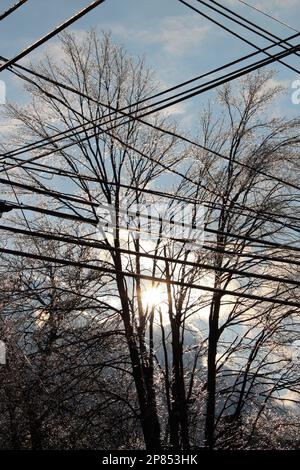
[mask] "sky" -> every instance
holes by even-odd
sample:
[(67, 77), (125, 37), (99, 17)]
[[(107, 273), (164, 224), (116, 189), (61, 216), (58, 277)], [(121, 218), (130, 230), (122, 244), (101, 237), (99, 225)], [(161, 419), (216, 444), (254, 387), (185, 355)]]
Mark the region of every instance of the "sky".
[[(69, 28), (79, 33), (92, 27), (111, 32), (114, 41), (124, 46), (131, 55), (145, 57), (147, 64), (155, 70), (163, 88), (179, 83), (253, 51), (251, 46), (242, 42), (176, 0), (107, 0)], [(88, 0), (29, 0), (26, 4), (2, 21), (0, 30), (1, 54), (7, 58), (12, 57), (89, 3)], [(300, 0), (248, 0), (251, 4), (297, 29), (297, 20), (299, 16)], [(287, 92), (274, 106), (274, 113), (281, 115), (295, 116), (299, 111), (300, 104), (293, 104), (292, 99), (293, 89), (292, 84), (299, 78), (296, 73), (277, 63), (271, 67), (277, 71), (275, 81), (286, 87)], [(236, 0), (224, 0), (222, 4), (231, 8), (236, 12), (283, 38), (291, 36), (295, 32), (283, 26)], [(215, 92), (211, 92), (176, 106), (172, 111), (187, 130), (195, 125), (195, 117), (199, 115), (207, 100), (215, 96)], [(238, 26), (226, 20), (202, 5), (196, 0), (188, 0), (192, 5), (226, 24), (229, 28), (241, 33), (260, 47), (270, 45), (268, 41), (242, 29)], [(5, 81), (8, 100), (23, 102), (28, 98), (22, 90), (22, 85), (7, 72), (2, 72), (0, 79)], [(41, 57), (44, 47), (30, 55), (30, 60), (35, 61)], [(0, 9), (4, 10), (12, 4), (14, 0), (0, 0)], [(300, 60), (296, 57), (285, 59), (289, 64), (300, 67)], [(57, 45), (58, 39), (54, 38), (48, 43), (47, 49)], [(279, 52), (279, 47), (273, 51)]]

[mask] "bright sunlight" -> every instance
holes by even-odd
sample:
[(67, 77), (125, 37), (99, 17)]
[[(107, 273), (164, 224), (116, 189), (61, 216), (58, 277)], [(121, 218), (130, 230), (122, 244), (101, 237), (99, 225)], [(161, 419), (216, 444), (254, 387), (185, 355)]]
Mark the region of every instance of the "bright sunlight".
[(144, 308), (160, 307), (161, 308), (167, 301), (167, 295), (161, 287), (150, 287), (146, 289), (145, 289), (142, 294), (142, 301)]

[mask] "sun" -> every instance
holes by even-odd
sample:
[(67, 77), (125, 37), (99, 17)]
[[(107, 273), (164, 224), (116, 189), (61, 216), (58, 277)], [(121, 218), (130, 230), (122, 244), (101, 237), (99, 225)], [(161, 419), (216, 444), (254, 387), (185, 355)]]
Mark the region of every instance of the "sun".
[(152, 287), (145, 289), (142, 293), (142, 302), (145, 308), (161, 307), (166, 301), (166, 293), (159, 287)]

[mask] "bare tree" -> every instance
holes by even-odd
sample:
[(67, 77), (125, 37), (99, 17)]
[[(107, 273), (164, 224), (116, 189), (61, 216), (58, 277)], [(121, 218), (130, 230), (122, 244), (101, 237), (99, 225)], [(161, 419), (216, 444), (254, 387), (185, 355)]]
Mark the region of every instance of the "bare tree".
[[(205, 188), (205, 201), (213, 203), (215, 210), (211, 211), (207, 226), (215, 229), (217, 234), (210, 234), (210, 240), (214, 240), (215, 252), (206, 255), (215, 267), (215, 273), (211, 274), (213, 286), (219, 290), (213, 294), (210, 305), (207, 361), (207, 403), (205, 433), (208, 446), (215, 446), (215, 431), (220, 418), (219, 413), (220, 399), (226, 403), (221, 412), (230, 415), (230, 426), (239, 421), (242, 411), (252, 398), (257, 382), (263, 382), (262, 375), (270, 378), (268, 365), (273, 368), (274, 381), (282, 362), (272, 360), (272, 341), (278, 328), (295, 313), (295, 309), (267, 304), (263, 302), (230, 298), (221, 292), (228, 287), (243, 293), (258, 293), (264, 297), (293, 299), (296, 287), (285, 283), (290, 278), (279, 263), (268, 260), (273, 255), (281, 260), (288, 256), (292, 262), (293, 254), (264, 245), (264, 241), (291, 242), (298, 239), (299, 227), (296, 221), (289, 224), (285, 218), (294, 213), (297, 197), (292, 189), (271, 178), (280, 174), (292, 183), (296, 181), (296, 175), (299, 123), (298, 119), (287, 120), (279, 117), (268, 118), (267, 109), (281, 89), (272, 85), (272, 74), (259, 72), (246, 77), (241, 83), (239, 90), (227, 84), (218, 94), (221, 110), (218, 117), (214, 119), (211, 105), (202, 118), (202, 141), (205, 146), (229, 157), (227, 161), (221, 161), (208, 151), (199, 152), (196, 156), (200, 167), (198, 177)], [(235, 385), (222, 391), (218, 385), (230, 363), (238, 368), (231, 373), (235, 378)], [(268, 279), (245, 277), (248, 271), (261, 275), (281, 275), (283, 282), (275, 283)], [(260, 254), (268, 259), (250, 258)], [(269, 344), (268, 354), (263, 349)]]
[[(26, 106), (8, 105), (6, 114), (18, 124), (10, 137), (10, 146), (2, 144), (4, 151), (26, 144), (30, 161), (14, 169), (13, 178), (48, 193), (34, 198), (34, 203), (46, 215), (6, 214), (2, 219), (20, 230), (9, 241), (24, 253), (28, 246), (37, 257), (51, 254), (53, 262), (23, 259), (17, 267), (10, 256), (3, 259), (3, 269), (10, 268), (13, 281), (9, 289), (8, 302), (1, 307), (6, 323), (9, 311), (16, 310), (21, 333), (12, 325), (2, 326), (13, 331), (11, 347), (21, 338), (26, 344), (12, 375), (16, 379), (16, 369), (29, 375), (26, 397), (18, 396), (18, 409), (26, 415), (32, 448), (54, 447), (58, 444), (50, 430), (54, 422), (58, 428), (66, 416), (70, 425), (61, 446), (88, 447), (89, 437), (97, 447), (145, 446), (149, 450), (168, 448), (189, 450), (192, 446), (253, 447), (258, 434), (263, 435), (260, 424), (271, 409), (276, 411), (274, 400), (284, 401), (284, 393), (298, 391), (300, 370), (286, 355), (286, 342), (298, 339), (296, 309), (276, 304), (276, 299), (296, 300), (300, 295), (294, 282), (298, 273), (279, 262), (288, 257), (291, 262), (297, 260), (292, 251), (271, 244), (275, 241), (287, 243), (297, 241), (300, 227), (294, 215), (299, 201), (291, 188), (268, 176), (281, 174), (293, 184), (297, 179), (299, 121), (267, 116), (267, 109), (280, 90), (272, 85), (271, 74), (259, 73), (248, 76), (236, 87), (225, 86), (219, 93), (214, 112), (211, 103), (201, 119), (200, 147), (186, 148), (172, 132), (177, 129), (173, 120), (162, 113), (145, 118), (152, 126), (144, 125), (135, 115), (141, 103), (147, 104), (158, 84), (142, 61), (134, 61), (106, 35), (99, 39), (94, 31), (78, 39), (72, 33), (61, 36), (61, 58), (48, 55), (34, 68), (39, 75), (26, 86), (32, 97)], [(167, 169), (181, 171), (184, 177), (179, 181), (171, 179), (174, 198), (167, 198), (165, 214), (176, 216), (178, 200), (191, 200), (193, 225), (200, 205), (204, 208), (205, 243), (190, 244), (166, 231), (164, 218), (158, 217), (154, 235), (150, 239), (146, 227), (149, 220), (139, 212), (141, 207), (157, 205), (164, 192), (156, 189), (158, 184), (166, 184)], [(7, 195), (28, 204), (34, 204), (31, 190), (7, 189)], [(16, 410), (8, 407), (13, 447), (21, 445), (16, 426)], [(41, 139), (41, 147), (32, 150), (29, 144)], [(120, 428), (113, 431), (110, 423), (112, 415)], [(69, 266), (61, 266), (54, 258), (69, 260)], [(53, 415), (48, 403), (49, 393), (55, 411)], [(37, 408), (35, 395), (44, 396)], [(25, 362), (32, 352), (32, 365)], [(66, 220), (57, 225), (57, 215)], [(122, 113), (125, 108), (132, 119)], [(158, 131), (161, 126), (170, 133)]]

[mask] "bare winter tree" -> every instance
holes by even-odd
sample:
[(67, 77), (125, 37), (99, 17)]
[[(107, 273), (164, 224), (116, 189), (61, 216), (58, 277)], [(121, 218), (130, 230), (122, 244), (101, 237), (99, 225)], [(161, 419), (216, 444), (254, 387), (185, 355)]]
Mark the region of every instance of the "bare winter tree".
[[(58, 446), (53, 430), (54, 425), (61, 430), (61, 447), (89, 447), (91, 441), (96, 448), (145, 447), (149, 450), (158, 450), (162, 447), (187, 450), (194, 446), (222, 447), (254, 447), (270, 409), (278, 420), (279, 403), (286, 403), (287, 393), (299, 393), (299, 367), (288, 356), (288, 342), (298, 340), (297, 308), (278, 304), (276, 300), (298, 302), (297, 257), (294, 251), (276, 246), (274, 242), (286, 244), (297, 241), (300, 227), (297, 219), (298, 201), (295, 190), (299, 165), (297, 161), (299, 121), (267, 116), (280, 89), (272, 85), (271, 74), (259, 73), (248, 76), (236, 87), (225, 86), (217, 95), (218, 101), (202, 115), (199, 142), (203, 147), (186, 148), (172, 133), (176, 127), (171, 117), (161, 113), (143, 118), (150, 126), (141, 123), (136, 114), (141, 105), (147, 106), (158, 85), (142, 61), (134, 61), (105, 34), (100, 40), (94, 31), (81, 38), (68, 34), (61, 36), (61, 57), (48, 55), (34, 69), (37, 75), (25, 86), (32, 99), (26, 106), (8, 105), (6, 113), (16, 123), (8, 142), (1, 145), (6, 152), (25, 145), (27, 162), (17, 160), (19, 166), (6, 172), (7, 179), (23, 183), (23, 189), (7, 187), (6, 197), (31, 207), (35, 205), (43, 215), (28, 210), (8, 212), (1, 220), (14, 226), (14, 236), (3, 240), (21, 251), (35, 253), (36, 259), (25, 258), (17, 263), (10, 255), (2, 259), (2, 269), (10, 271), (11, 283), (5, 287), (7, 300), (1, 307), (2, 328), (9, 337), (9, 352), (18, 349), (18, 361), (5, 370), (12, 382), (0, 392), (14, 398), (4, 411), (11, 430), (11, 447), (27, 445), (37, 449)], [(179, 236), (174, 228), (167, 230), (165, 220), (178, 214), (180, 200), (190, 201), (192, 225), (196, 224), (198, 208), (203, 208), (204, 243)], [(147, 230), (148, 218), (142, 211), (143, 206), (159, 208), (167, 182), (174, 199), (167, 197), (162, 218), (159, 209), (154, 230)], [(20, 413), (24, 418), (24, 430), (15, 426)], [(22, 397), (19, 392), (23, 374), (27, 377)], [(182, 179), (171, 177), (171, 170), (181, 170)], [(271, 175), (290, 181), (289, 187)], [(36, 406), (36, 395), (44, 397)], [(67, 430), (63, 428), (66, 417), (69, 424)], [(32, 196), (32, 188), (41, 192)], [(118, 424), (113, 431), (111, 421)]]
[[(287, 370), (282, 371), (284, 357), (276, 357), (277, 335), (296, 314), (298, 309), (269, 304), (256, 300), (238, 299), (222, 294), (223, 289), (236, 290), (241, 293), (256, 294), (271, 298), (294, 299), (298, 288), (287, 281), (297, 280), (297, 276), (290, 276), (289, 267), (279, 262), (296, 260), (296, 254), (264, 243), (275, 241), (288, 244), (297, 241), (299, 236), (299, 224), (295, 213), (298, 201), (293, 185), (297, 180), (297, 163), (299, 119), (286, 120), (280, 117), (268, 118), (267, 111), (281, 89), (271, 84), (272, 73), (255, 73), (241, 81), (239, 90), (227, 84), (218, 94), (219, 115), (214, 119), (211, 104), (202, 118), (201, 143), (216, 152), (228, 156), (228, 160), (222, 161), (209, 151), (201, 151), (195, 156), (199, 163), (198, 177), (204, 187), (201, 197), (214, 207), (206, 221), (207, 225), (216, 231), (208, 236), (213, 242), (214, 250), (205, 256), (215, 268), (215, 272), (210, 274), (212, 284), (219, 291), (214, 293), (211, 299), (209, 315), (207, 361), (207, 399), (205, 433), (207, 445), (212, 448), (215, 444), (217, 426), (226, 420), (232, 430), (239, 421), (244, 412), (255, 400), (260, 414), (265, 406), (265, 401), (257, 398), (257, 392), (260, 388), (272, 398), (278, 389), (278, 383), (289, 383), (282, 378), (287, 376)], [(281, 175), (291, 183), (290, 187), (273, 178)], [(280, 276), (283, 282), (274, 282), (271, 276)], [(260, 277), (249, 277), (248, 272)]]
[[(93, 31), (82, 40), (77, 40), (73, 34), (67, 34), (61, 37), (63, 56), (60, 62), (48, 56), (37, 68), (38, 72), (86, 94), (90, 99), (67, 91), (42, 79), (28, 85), (28, 90), (32, 95), (32, 102), (23, 108), (13, 105), (8, 107), (8, 114), (20, 123), (16, 144), (28, 143), (28, 139), (46, 139), (48, 149), (52, 154), (51, 163), (58, 170), (70, 171), (71, 176), (61, 182), (59, 175), (51, 186), (64, 184), (65, 190), (71, 192), (76, 189), (80, 196), (90, 203), (90, 209), (70, 203), (66, 207), (68, 213), (89, 217), (95, 226), (102, 220), (101, 208), (105, 212), (107, 207), (112, 208), (117, 212), (126, 200), (126, 209), (139, 202), (141, 189), (147, 188), (165, 169), (158, 163), (173, 166), (182, 156), (175, 139), (143, 126), (137, 121), (122, 119), (122, 126), (104, 133), (101, 124), (109, 113), (108, 105), (116, 109), (128, 107), (131, 113), (135, 110), (134, 103), (147, 99), (154, 90), (155, 83), (142, 61), (134, 63), (121, 48), (112, 44), (109, 36), (104, 36), (101, 42)], [(100, 245), (105, 251), (98, 250), (95, 263), (112, 267), (117, 271), (112, 282), (118, 293), (119, 320), (124, 328), (140, 410), (140, 417), (146, 446), (150, 449), (160, 447), (160, 427), (157, 411), (152, 352), (146, 345), (146, 317), (141, 300), (143, 286), (138, 278), (133, 282), (124, 276), (123, 271), (133, 263), (139, 274), (139, 239), (124, 238), (117, 220), (115, 233), (112, 238), (101, 229), (103, 235)], [(68, 137), (63, 138), (63, 144), (73, 144), (69, 149), (63, 151), (52, 136), (62, 131), (70, 131)], [(31, 183), (46, 188), (41, 177), (25, 168), (25, 174)], [(120, 250), (126, 246), (133, 246), (137, 253), (133, 258), (124, 257)], [(166, 117), (156, 117), (151, 121), (158, 125), (171, 126)], [(79, 237), (86, 237), (90, 232), (88, 226), (82, 226)], [(107, 291), (107, 303), (112, 302), (116, 293)], [(83, 126), (80, 134), (72, 132), (74, 126)], [(59, 200), (51, 204), (53, 209), (58, 209), (61, 204)], [(140, 151), (147, 153), (148, 160), (140, 157)], [(40, 159), (39, 163), (50, 162), (48, 158)], [(97, 213), (95, 209), (98, 205), (102, 206)]]

